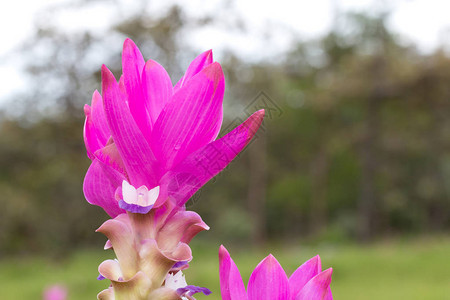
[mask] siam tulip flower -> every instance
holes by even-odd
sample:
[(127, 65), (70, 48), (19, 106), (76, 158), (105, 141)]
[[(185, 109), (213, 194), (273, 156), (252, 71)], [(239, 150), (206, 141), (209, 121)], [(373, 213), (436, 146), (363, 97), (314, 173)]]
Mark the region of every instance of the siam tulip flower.
[(320, 257), (318, 256), (313, 257), (302, 265), (288, 278), (285, 272), (274, 256), (270, 255), (260, 262), (251, 275), (249, 280), (247, 292), (238, 269), (225, 247), (221, 246), (219, 251), (221, 296), (223, 300), (323, 300), (333, 300), (330, 287), (332, 268), (322, 271)]
[(194, 60), (178, 83), (174, 87), (165, 69), (153, 60), (145, 62), (139, 50), (131, 40), (127, 39), (124, 44), (122, 60), (123, 74), (118, 82), (106, 66), (102, 66), (102, 94), (94, 92), (91, 105), (85, 105), (84, 138), (88, 156), (92, 161), (84, 180), (83, 191), (88, 202), (102, 207), (113, 218), (108, 220), (97, 230), (109, 237), (104, 249), (114, 249), (117, 259), (104, 261), (99, 267), (100, 279), (108, 278), (112, 286), (98, 294), (98, 299), (174, 299), (189, 298), (196, 292), (208, 293), (205, 289), (189, 285), (175, 289), (165, 286), (167, 276), (187, 267), (192, 258), (189, 242), (200, 231), (209, 229), (197, 213), (185, 210), (185, 203), (197, 190), (218, 173), (247, 145), (261, 124), (264, 114), (263, 110), (256, 112), (243, 123), (220, 139), (216, 139), (222, 123), (222, 103), (224, 92), (224, 77), (220, 64), (213, 62), (211, 51), (206, 51)]
[(167, 201), (173, 201), (180, 208), (203, 185), (223, 169), (249, 142), (261, 124), (264, 114), (263, 110), (256, 112), (242, 124), (223, 137), (216, 140), (221, 126), (223, 117), (222, 106), (224, 91), (224, 77), (220, 64), (213, 61), (211, 50), (204, 52), (193, 61), (180, 81), (173, 87), (169, 76), (162, 66), (152, 60), (145, 62), (139, 50), (131, 40), (127, 39), (124, 44), (122, 60), (123, 74), (118, 83), (106, 66), (102, 67), (102, 96), (98, 91), (94, 92), (91, 105), (85, 105), (86, 119), (84, 129), (84, 138), (88, 155), (92, 162), (86, 175), (83, 190), (88, 202), (100, 206), (113, 218), (129, 209), (136, 210), (137, 204), (129, 206), (124, 199), (117, 198), (124, 180), (136, 189), (152, 190), (159, 187), (159, 194), (152, 207), (157, 209)]
[(44, 290), (43, 297), (44, 300), (66, 300), (67, 298), (67, 288), (61, 285), (53, 285), (48, 287)]

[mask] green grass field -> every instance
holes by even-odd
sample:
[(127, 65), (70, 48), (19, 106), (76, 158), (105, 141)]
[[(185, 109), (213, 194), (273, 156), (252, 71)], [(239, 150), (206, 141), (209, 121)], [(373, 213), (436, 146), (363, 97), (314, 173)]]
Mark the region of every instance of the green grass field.
[[(282, 247), (275, 245), (271, 245), (272, 252), (277, 258), (289, 274), (305, 260), (319, 253), (325, 268), (332, 266), (334, 269), (332, 287), (334, 298), (338, 300), (385, 299), (401, 299), (418, 300), (431, 299), (435, 300), (450, 299), (450, 238), (435, 238), (423, 238), (416, 240), (381, 242), (368, 246), (347, 245), (327, 246)], [(97, 267), (102, 260), (113, 257), (113, 253), (105, 251), (81, 251), (62, 261), (54, 261), (37, 257), (0, 259), (0, 300), (17, 299), (40, 299), (43, 288), (47, 285), (57, 283), (64, 284), (68, 287), (71, 299), (95, 299), (97, 293), (108, 285), (107, 281), (96, 281)], [(210, 297), (198, 296), (197, 299), (220, 299), (217, 250), (219, 245), (193, 243), (194, 260), (186, 275), (189, 284), (207, 286), (214, 292)], [(252, 270), (269, 252), (264, 250), (246, 250), (232, 246), (227, 247), (240, 270), (246, 283)]]

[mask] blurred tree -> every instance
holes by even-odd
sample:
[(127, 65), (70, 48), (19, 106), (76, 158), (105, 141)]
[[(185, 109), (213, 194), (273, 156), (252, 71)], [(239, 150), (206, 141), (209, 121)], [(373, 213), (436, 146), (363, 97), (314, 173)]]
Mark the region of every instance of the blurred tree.
[[(46, 250), (64, 251), (76, 245), (86, 245), (93, 241), (97, 244), (102, 242), (92, 233), (106, 217), (100, 208), (92, 208), (84, 201), (81, 187), (84, 175), (90, 161), (86, 158), (82, 137), (82, 127), (84, 119), (82, 108), (85, 103), (89, 103), (93, 91), (101, 86), (99, 69), (102, 63), (108, 64), (114, 72), (120, 69), (120, 42), (127, 36), (134, 38), (145, 53), (153, 53), (153, 57), (171, 70), (180, 78), (183, 61), (177, 56), (181, 51), (179, 35), (182, 28), (187, 25), (204, 24), (207, 20), (187, 19), (179, 7), (175, 6), (165, 14), (150, 17), (143, 7), (139, 7), (125, 20), (120, 18), (104, 36), (85, 30), (73, 32), (59, 27), (57, 20), (69, 7), (75, 11), (103, 1), (74, 1), (53, 6), (37, 15), (35, 32), (17, 52), (23, 54), (27, 73), (30, 79), (26, 90), (5, 106), (0, 125), (1, 135), (0, 143), (1, 177), (0, 185), (7, 191), (1, 202), (9, 209), (0, 213), (0, 217), (5, 229), (0, 237), (0, 250), (19, 252)], [(108, 1), (120, 12), (124, 3)], [(116, 48), (108, 46), (117, 36), (119, 41)], [(184, 55), (192, 57), (188, 51), (183, 51)]]
[[(370, 17), (362, 14), (337, 16), (336, 25), (328, 35), (316, 40), (298, 42), (285, 56), (270, 61), (248, 62), (231, 51), (224, 53), (221, 60), (227, 79), (226, 112), (222, 135), (257, 108), (261, 91), (278, 107), (280, 114), (267, 117), (256, 141), (241, 155), (239, 163), (233, 163), (217, 178), (203, 188), (189, 203), (189, 208), (198, 211), (212, 228), (206, 237), (239, 242), (243, 245), (251, 241), (261, 243), (267, 238), (295, 240), (301, 236), (339, 240), (358, 237), (365, 240), (393, 232), (439, 231), (450, 229), (449, 177), (450, 171), (449, 143), (450, 139), (449, 103), (450, 59), (442, 50), (428, 56), (401, 42), (386, 26), (386, 16)], [(30, 80), (25, 93), (15, 96), (0, 116), (0, 185), (3, 195), (0, 200), (5, 209), (0, 212), (0, 252), (57, 251), (103, 242), (92, 231), (107, 217), (100, 208), (90, 207), (83, 199), (81, 183), (89, 162), (84, 153), (81, 132), (83, 122), (82, 107), (95, 89), (100, 87), (100, 65), (105, 62), (117, 75), (120, 68), (121, 41), (126, 37), (132, 37), (144, 53), (166, 66), (176, 81), (195, 54), (188, 46), (184, 38), (186, 31), (212, 26), (233, 13), (233, 6), (223, 3), (225, 12), (217, 18), (189, 16), (181, 7), (175, 6), (160, 15), (148, 15), (145, 0), (124, 18), (118, 18), (106, 32), (66, 31), (53, 22), (68, 6), (57, 6), (42, 13), (38, 19), (35, 33), (22, 48)], [(71, 9), (85, 8), (102, 1), (75, 1)], [(103, 1), (120, 12), (125, 9), (120, 1)]]

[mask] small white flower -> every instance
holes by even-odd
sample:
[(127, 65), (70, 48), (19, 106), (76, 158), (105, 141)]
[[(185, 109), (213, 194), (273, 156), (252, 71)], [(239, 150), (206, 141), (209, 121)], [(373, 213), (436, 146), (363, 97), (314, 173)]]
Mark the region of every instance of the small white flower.
[(155, 203), (159, 195), (160, 187), (158, 186), (154, 188), (149, 191), (147, 187), (143, 185), (137, 189), (131, 185), (125, 180), (124, 180), (122, 184), (122, 188), (123, 200), (128, 204), (132, 204), (137, 205), (143, 207), (147, 207)]
[(171, 289), (176, 290), (180, 288), (183, 288), (187, 286), (186, 280), (185, 279), (185, 275), (180, 271), (176, 272), (178, 273), (172, 274), (171, 273), (167, 274), (165, 281), (165, 286)]

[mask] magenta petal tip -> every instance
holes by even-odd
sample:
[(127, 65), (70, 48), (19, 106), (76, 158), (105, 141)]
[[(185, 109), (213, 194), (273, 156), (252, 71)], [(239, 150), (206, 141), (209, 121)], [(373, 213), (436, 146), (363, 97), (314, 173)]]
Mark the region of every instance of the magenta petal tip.
[(123, 44), (123, 49), (125, 53), (125, 49), (129, 47), (135, 49), (133, 48), (137, 48), (137, 47), (133, 40), (129, 38), (126, 38)]
[(217, 82), (223, 78), (223, 71), (221, 66), (218, 62), (214, 62), (203, 69), (202, 71), (205, 75), (208, 79), (209, 78), (214, 81)]

